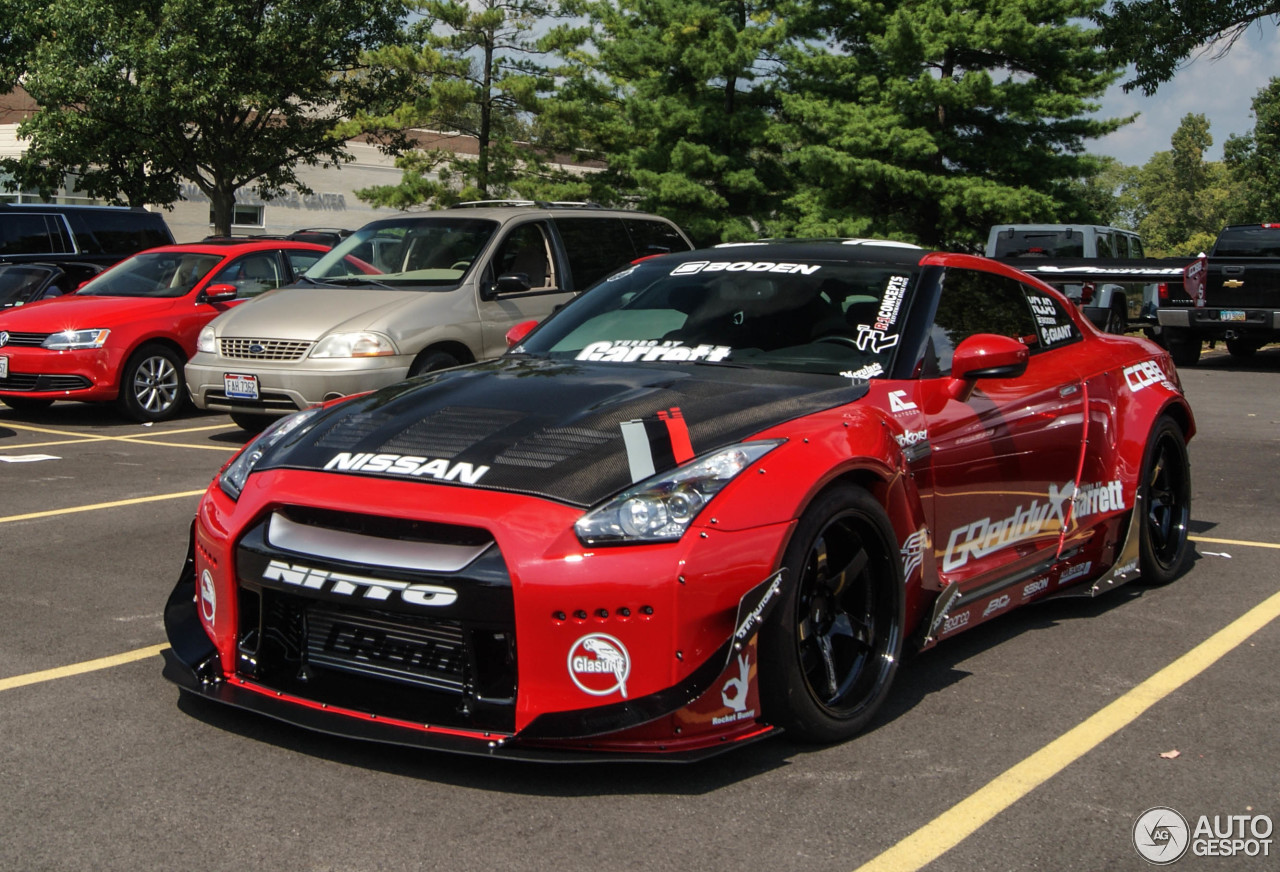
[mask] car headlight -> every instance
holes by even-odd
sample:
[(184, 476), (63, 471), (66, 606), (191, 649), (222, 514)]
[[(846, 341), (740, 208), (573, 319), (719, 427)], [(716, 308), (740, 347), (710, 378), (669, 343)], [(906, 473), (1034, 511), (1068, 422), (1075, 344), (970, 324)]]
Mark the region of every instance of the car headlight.
[(51, 350), (71, 350), (101, 348), (109, 335), (110, 329), (74, 329), (52, 334), (42, 342), (42, 347)]
[(396, 355), (397, 350), (389, 338), (378, 333), (366, 332), (332, 334), (321, 339), (309, 355), (313, 358), (358, 358)]
[(238, 499), (249, 476), (260, 461), (265, 456), (287, 436), (310, 422), (324, 408), (315, 408), (295, 413), (277, 420), (245, 446), (222, 471), (218, 480), (220, 488), (234, 500)]
[(586, 545), (653, 543), (677, 541), (707, 503), (727, 484), (761, 457), (781, 444), (785, 440), (762, 440), (733, 445), (641, 482), (587, 513), (574, 524), (579, 541)]
[(206, 325), (199, 333), (196, 345), (196, 352), (201, 353), (215, 354), (217, 350), (216, 341), (216, 332), (212, 325)]

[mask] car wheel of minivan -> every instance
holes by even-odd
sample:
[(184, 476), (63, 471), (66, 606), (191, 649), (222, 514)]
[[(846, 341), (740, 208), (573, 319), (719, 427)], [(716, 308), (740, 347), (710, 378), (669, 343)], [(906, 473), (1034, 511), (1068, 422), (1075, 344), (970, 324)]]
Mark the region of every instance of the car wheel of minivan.
[(451, 354), (439, 351), (435, 351), (421, 356), (412, 365), (408, 375), (412, 377), (434, 371), (454, 367), (460, 365), (460, 361)]
[(184, 362), (178, 353), (162, 345), (148, 345), (142, 347), (130, 357), (122, 372), (118, 404), (123, 414), (130, 419), (144, 423), (156, 422), (170, 419), (182, 411), (187, 401), (186, 387), (182, 376)]
[(256, 434), (261, 432), (272, 422), (277, 419), (272, 416), (240, 412), (230, 412), (229, 415), (232, 421), (240, 428), (250, 434)]

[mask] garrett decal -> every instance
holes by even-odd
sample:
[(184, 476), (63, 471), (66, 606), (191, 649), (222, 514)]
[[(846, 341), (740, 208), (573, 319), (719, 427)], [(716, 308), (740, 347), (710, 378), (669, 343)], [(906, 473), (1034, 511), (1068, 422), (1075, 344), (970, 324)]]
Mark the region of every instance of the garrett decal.
[(567, 663), (571, 679), (580, 690), (592, 696), (608, 696), (618, 691), (623, 699), (627, 698), (626, 684), (631, 668), (631, 661), (627, 650), (621, 641), (612, 636), (600, 633), (594, 633), (579, 638), (570, 648)]
[(737, 657), (738, 674), (726, 680), (721, 690), (722, 703), (730, 710), (730, 714), (712, 718), (713, 725), (720, 725), (753, 718), (757, 715), (754, 709), (747, 709), (750, 672), (749, 652), (745, 652)]
[(410, 583), (386, 579), (377, 579), (317, 569), (272, 559), (263, 573), (262, 579), (332, 594), (378, 601), (388, 601), (393, 593), (399, 593), (400, 602), (410, 605), (429, 607), (446, 607), (457, 601), (457, 592), (451, 588), (435, 585)]
[(421, 456), (375, 453), (363, 453), (341, 452), (329, 460), (323, 470), (354, 471), (372, 473), (377, 472), (414, 477), (426, 477), (446, 481), (461, 481), (466, 484), (476, 484), (491, 468), (486, 465), (478, 466), (465, 462), (456, 462), (451, 465), (446, 459), (431, 459)]
[(671, 271), (670, 275), (686, 275), (704, 272), (717, 272), (721, 271), (732, 272), (771, 273), (812, 275), (820, 269), (822, 265), (811, 265), (791, 263), (761, 262), (742, 261), (738, 262), (727, 262), (694, 261), (681, 264)]
[(673, 341), (645, 340), (597, 341), (588, 345), (575, 357), (579, 360), (602, 362), (674, 361), (694, 361), (703, 360), (714, 362), (727, 358), (733, 351), (730, 347), (705, 345), (685, 346)]
[(202, 616), (207, 623), (212, 625), (216, 616), (217, 600), (216, 591), (211, 574), (207, 568), (201, 573), (200, 586), (200, 604)]
[(942, 566), (946, 572), (965, 566), (971, 557), (983, 557), (1002, 548), (1028, 539), (1047, 531), (1060, 530), (1065, 523), (1064, 508), (1074, 489), (1074, 484), (1069, 482), (1061, 486), (1050, 485), (1047, 501), (1033, 500), (1028, 507), (1018, 506), (1009, 517), (996, 521), (988, 517), (951, 531)]
[(1073, 501), (1075, 516), (1082, 517), (1102, 513), (1124, 510), (1126, 507), (1121, 482), (1117, 480), (1104, 483), (1093, 483), (1080, 486)]

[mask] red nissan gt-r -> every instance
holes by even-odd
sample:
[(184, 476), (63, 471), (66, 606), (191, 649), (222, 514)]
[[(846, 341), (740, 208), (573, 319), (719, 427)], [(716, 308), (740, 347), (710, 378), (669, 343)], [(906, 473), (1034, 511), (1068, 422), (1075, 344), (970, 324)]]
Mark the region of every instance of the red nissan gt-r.
[(537, 327), (500, 360), (447, 370), (292, 415), (261, 434), (221, 470), (197, 510), (187, 563), (166, 608), (166, 675), (185, 691), (329, 733), (415, 746), (503, 756), (698, 758), (784, 730), (805, 741), (842, 741), (866, 726), (890, 691), (904, 646), (921, 649), (1031, 602), (1059, 596), (1092, 596), (1138, 578), (1157, 585), (1176, 578), (1188, 557), (1190, 481), (1187, 447), (1195, 422), (1167, 353), (1146, 340), (1101, 334), (1052, 288), (996, 261), (856, 239), (745, 244), (651, 258), (607, 278)]

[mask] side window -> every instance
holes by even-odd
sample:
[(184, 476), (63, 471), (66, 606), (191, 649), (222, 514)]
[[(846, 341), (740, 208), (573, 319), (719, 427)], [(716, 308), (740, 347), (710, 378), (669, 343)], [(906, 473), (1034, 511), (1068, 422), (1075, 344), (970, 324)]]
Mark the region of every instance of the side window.
[(1109, 259), (1114, 257), (1110, 236), (1103, 234), (1096, 235), (1096, 256), (1100, 259)]
[(279, 287), (283, 284), (283, 274), (279, 260), (274, 252), (259, 252), (239, 258), (220, 271), (210, 284), (232, 284), (238, 289), (237, 298), (244, 298), (256, 296), (268, 290)]
[(536, 223), (520, 225), (511, 231), (501, 244), (491, 264), (495, 276), (500, 277), (513, 274), (525, 276), (531, 290), (554, 288), (555, 279), (547, 236), (542, 226)]
[(916, 371), (921, 378), (932, 378), (949, 374), (954, 350), (965, 338), (980, 333), (998, 334), (1022, 341), (1034, 350), (1040, 347), (1037, 328), (1020, 283), (998, 275), (974, 270), (950, 268), (945, 271), (937, 310), (922, 359), (916, 363)]
[(285, 253), (291, 268), (295, 276), (301, 275), (319, 260), (326, 252), (306, 250), (292, 250)]
[(1115, 255), (1120, 258), (1126, 259), (1133, 256), (1129, 249), (1129, 237), (1122, 233), (1117, 233), (1114, 238), (1116, 250)]
[(0, 255), (73, 253), (74, 249), (65, 226), (58, 215), (36, 213), (0, 215)]
[(1080, 333), (1062, 305), (1054, 298), (1030, 286), (1022, 286), (1035, 318), (1037, 330), (1042, 348), (1051, 348), (1070, 343), (1080, 338)]
[(690, 250), (690, 245), (670, 223), (650, 218), (626, 218), (623, 222), (630, 236), (637, 257), (641, 257), (656, 254)]
[(575, 217), (557, 217), (553, 219), (567, 254), (574, 291), (584, 290), (618, 268), (636, 258), (629, 237), (621, 219), (579, 216)]
[(1142, 243), (1140, 237), (1135, 236), (1130, 238), (1130, 247), (1131, 257), (1136, 258), (1144, 258), (1145, 256)]

